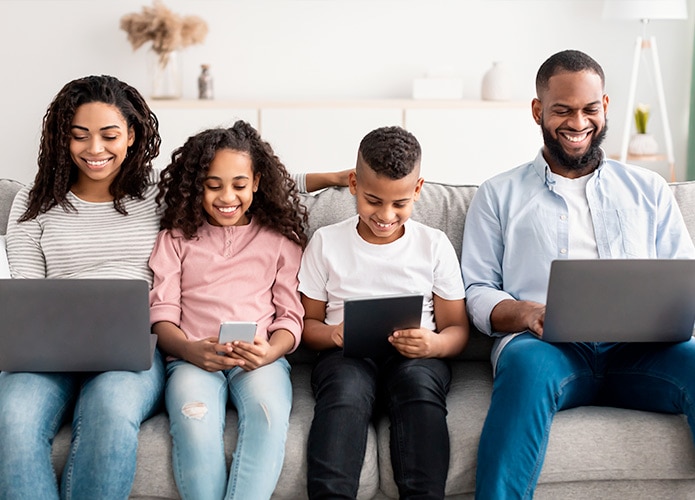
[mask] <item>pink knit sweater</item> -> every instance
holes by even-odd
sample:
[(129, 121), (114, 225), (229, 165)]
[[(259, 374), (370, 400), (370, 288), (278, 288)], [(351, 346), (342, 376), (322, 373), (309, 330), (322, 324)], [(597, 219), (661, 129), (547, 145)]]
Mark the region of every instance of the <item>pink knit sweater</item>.
[(218, 336), (220, 323), (224, 321), (254, 321), (258, 323), (257, 335), (267, 339), (273, 331), (284, 328), (294, 335), (296, 349), (301, 337), (304, 312), (297, 289), (297, 275), (302, 253), (300, 246), (276, 232), (252, 222), (244, 226), (219, 227), (205, 223), (192, 240), (186, 240), (179, 231), (160, 231), (149, 262), (154, 274), (154, 282), (150, 297), (151, 324), (166, 320), (180, 327), (191, 341)]

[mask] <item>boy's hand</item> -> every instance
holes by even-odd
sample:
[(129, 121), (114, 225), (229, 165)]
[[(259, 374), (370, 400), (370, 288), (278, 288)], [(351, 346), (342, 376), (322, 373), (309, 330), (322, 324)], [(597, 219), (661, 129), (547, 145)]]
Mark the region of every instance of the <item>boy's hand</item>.
[(402, 355), (409, 358), (422, 358), (435, 357), (438, 350), (439, 335), (432, 331), (424, 328), (418, 328), (416, 329), (408, 329), (395, 331), (388, 339), (391, 343), (398, 351)]
[(331, 339), (337, 347), (344, 348), (343, 333), (343, 328), (344, 324), (342, 321), (341, 323), (332, 327), (331, 334)]

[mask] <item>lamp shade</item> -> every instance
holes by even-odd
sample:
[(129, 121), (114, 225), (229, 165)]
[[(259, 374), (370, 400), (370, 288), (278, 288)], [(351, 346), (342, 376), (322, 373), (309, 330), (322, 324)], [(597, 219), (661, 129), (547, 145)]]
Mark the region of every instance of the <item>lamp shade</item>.
[(687, 19), (686, 0), (604, 0), (603, 9), (603, 19), (634, 20), (652, 20)]

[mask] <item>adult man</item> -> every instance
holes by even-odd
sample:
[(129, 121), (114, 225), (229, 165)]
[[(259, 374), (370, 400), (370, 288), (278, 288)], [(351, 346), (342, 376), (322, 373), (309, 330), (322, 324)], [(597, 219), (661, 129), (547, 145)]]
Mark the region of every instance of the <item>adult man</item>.
[(695, 258), (695, 250), (667, 182), (653, 172), (606, 159), (600, 146), (606, 131), (606, 113), (609, 100), (604, 91), (604, 72), (598, 63), (582, 52), (569, 50), (555, 54), (541, 65), (536, 78), (537, 97), (532, 101), (532, 115), (543, 131), (544, 145), (535, 160), (488, 180), (481, 186), (471, 204), (466, 221), (462, 255), (462, 267), (469, 313), (478, 329), (497, 338), (492, 358), (495, 375), (491, 404), (479, 444), (476, 498), (531, 498), (541, 470), (552, 419), (558, 410), (584, 405), (606, 405), (672, 413), (685, 413), (695, 435), (695, 372), (695, 340), (676, 344), (545, 343), (542, 339), (546, 291), (550, 264), (553, 259), (580, 258)]

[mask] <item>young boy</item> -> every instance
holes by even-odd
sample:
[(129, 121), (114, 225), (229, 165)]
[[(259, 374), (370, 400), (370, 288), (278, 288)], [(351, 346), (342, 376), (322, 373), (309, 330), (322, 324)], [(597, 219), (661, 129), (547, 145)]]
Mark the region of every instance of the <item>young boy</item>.
[[(348, 188), (356, 198), (358, 215), (342, 222), (319, 229), (312, 238), (304, 254), (299, 274), (305, 317), (303, 339), (309, 347), (320, 351), (312, 376), (316, 405), (308, 443), (308, 492), (310, 498), (356, 498), (364, 456), (368, 429), (377, 396), (384, 397), (391, 423), (390, 449), (395, 479), (401, 498), (443, 498), (449, 463), (449, 441), (446, 420), (446, 397), (450, 381), (450, 367), (443, 359), (460, 353), (467, 343), (469, 330), (465, 309), (463, 284), (455, 251), (444, 233), (409, 219), (414, 203), (419, 197), (423, 182), (419, 176), (421, 152), (419, 143), (413, 135), (398, 127), (385, 127), (370, 132), (360, 143), (355, 171), (349, 174)], [(379, 359), (343, 357), (343, 301), (351, 297), (414, 293), (424, 294), (421, 328), (395, 331), (389, 338), (398, 353)]]

